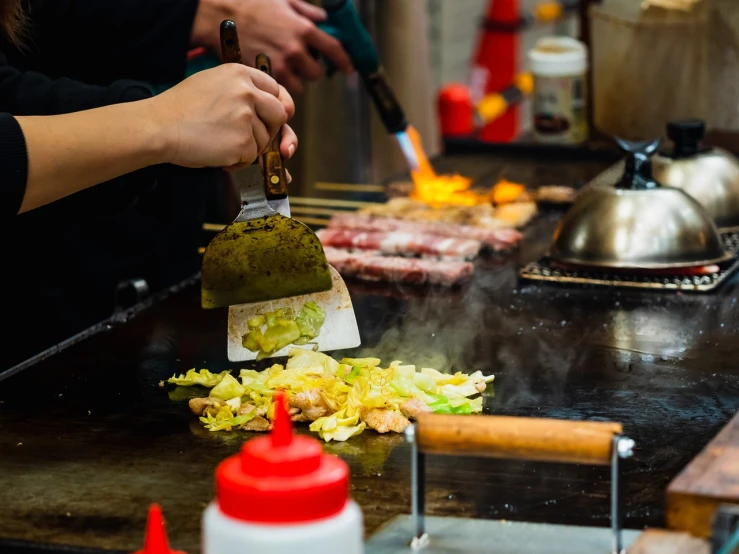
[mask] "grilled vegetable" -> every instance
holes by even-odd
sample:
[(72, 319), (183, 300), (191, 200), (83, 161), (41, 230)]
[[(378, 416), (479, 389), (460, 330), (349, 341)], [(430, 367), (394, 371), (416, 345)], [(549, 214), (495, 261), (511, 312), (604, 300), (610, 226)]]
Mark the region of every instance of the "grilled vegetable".
[(301, 338), (304, 337), (310, 340), (317, 337), (325, 320), (326, 314), (315, 302), (309, 301), (301, 309), (296, 319), (296, 323), (299, 328), (301, 334)]
[(248, 321), (249, 332), (242, 337), (242, 343), (243, 347), (253, 352), (259, 352), (257, 360), (263, 359), (275, 352), (291, 344), (300, 345), (305, 345), (318, 336), (325, 319), (326, 314), (316, 303), (311, 301), (305, 304), (296, 317), (292, 309), (288, 307), (279, 309), (256, 317)]
[[(478, 371), (470, 375), (462, 373), (447, 374), (428, 368), (421, 369), (395, 361), (385, 368), (381, 367), (381, 360), (376, 358), (343, 359), (339, 362), (324, 354), (297, 348), (292, 348), (286, 366), (276, 364), (263, 371), (241, 370), (238, 380), (228, 372), (213, 386), (208, 398), (199, 403), (205, 408), (200, 419), (210, 431), (239, 429), (266, 430), (269, 426), (265, 419), (262, 425), (247, 425), (255, 415), (271, 420), (274, 414), (272, 399), (274, 391), (286, 390), (292, 419), (297, 422), (311, 422), (310, 429), (327, 441), (345, 441), (369, 427), (381, 433), (402, 431), (419, 413), (469, 414), (482, 412), (482, 393), (493, 378)], [(275, 317), (273, 328), (278, 328), (283, 318)], [(181, 377), (169, 379), (171, 384), (181, 382)], [(192, 379), (198, 379), (198, 374), (191, 374)], [(252, 416), (246, 421), (242, 415)]]
[(169, 383), (175, 384), (181, 386), (189, 386), (198, 385), (210, 388), (215, 387), (229, 372), (225, 371), (215, 375), (206, 369), (201, 369), (198, 373), (194, 368), (189, 370), (184, 374), (169, 379)]

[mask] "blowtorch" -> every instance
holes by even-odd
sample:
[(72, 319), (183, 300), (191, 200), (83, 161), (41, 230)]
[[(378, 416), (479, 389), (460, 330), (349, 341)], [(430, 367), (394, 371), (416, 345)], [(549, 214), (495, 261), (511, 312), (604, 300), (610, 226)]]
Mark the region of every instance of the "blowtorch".
[[(395, 136), (412, 171), (418, 171), (424, 163), (419, 157), (424, 155), (416, 151), (418, 146), (409, 133), (409, 125), (405, 114), (388, 82), (373, 41), (362, 21), (351, 0), (323, 0), (322, 4), (328, 15), (327, 20), (319, 24), (319, 28), (339, 41), (349, 56), (355, 69), (360, 76), (378, 112), (384, 126), (389, 133)], [(336, 69), (329, 60), (325, 60), (327, 75), (331, 76)]]

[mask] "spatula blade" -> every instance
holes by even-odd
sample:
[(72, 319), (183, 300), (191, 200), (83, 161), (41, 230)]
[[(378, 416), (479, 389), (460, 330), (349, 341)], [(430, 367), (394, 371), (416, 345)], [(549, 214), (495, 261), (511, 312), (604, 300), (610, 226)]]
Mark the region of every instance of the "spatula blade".
[(327, 314), (319, 336), (310, 344), (298, 346), (291, 345), (273, 353), (270, 358), (287, 356), (290, 348), (313, 349), (316, 344), (318, 351), (330, 351), (358, 347), (361, 342), (351, 299), (344, 281), (335, 269), (329, 265), (332, 279), (332, 288), (328, 291), (265, 302), (238, 305), (229, 307), (228, 328), (228, 357), (230, 361), (237, 362), (254, 360), (258, 354), (243, 348), (242, 337), (249, 332), (248, 321), (257, 316), (285, 307), (291, 307), (296, 314), (305, 303), (311, 301), (316, 302)]
[(330, 290), (332, 286), (331, 273), (320, 241), (312, 230), (298, 221), (276, 214), (246, 221), (236, 221), (220, 232), (211, 242), (204, 253), (201, 268), (202, 290), (201, 301), (203, 308), (216, 308), (277, 299)]
[(272, 210), (286, 217), (291, 217), (291, 213), (289, 201), (289, 197), (284, 197), (286, 198), (268, 200), (268, 204)]

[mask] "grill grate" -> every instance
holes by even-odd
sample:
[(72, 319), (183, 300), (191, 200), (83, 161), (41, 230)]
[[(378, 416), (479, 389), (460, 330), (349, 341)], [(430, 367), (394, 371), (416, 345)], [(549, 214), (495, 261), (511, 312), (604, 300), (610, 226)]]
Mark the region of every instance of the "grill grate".
[(649, 275), (645, 274), (630, 274), (626, 272), (611, 272), (594, 269), (580, 270), (570, 270), (552, 266), (550, 260), (546, 257), (542, 257), (538, 261), (530, 263), (520, 270), (520, 277), (527, 280), (586, 285), (664, 290), (674, 290), (698, 292), (710, 292), (719, 287), (739, 266), (739, 231), (722, 232), (722, 237), (728, 249), (734, 254), (733, 258), (719, 265), (719, 272), (707, 275), (691, 275), (681, 274), (679, 268), (672, 274)]

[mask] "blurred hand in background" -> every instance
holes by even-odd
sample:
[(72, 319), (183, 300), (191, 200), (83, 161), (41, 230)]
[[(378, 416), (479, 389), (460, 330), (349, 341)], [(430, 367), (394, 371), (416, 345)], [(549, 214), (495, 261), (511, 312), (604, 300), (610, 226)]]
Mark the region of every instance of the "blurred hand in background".
[(319, 29), (316, 25), (326, 19), (326, 12), (304, 0), (200, 0), (192, 30), (192, 40), (195, 45), (204, 46), (216, 52), (220, 52), (219, 28), (222, 21), (228, 19), (235, 21), (239, 31), (242, 54), (245, 63), (253, 64), (257, 54), (264, 53), (271, 58), (274, 78), (292, 94), (302, 94), (306, 82), (319, 80), (325, 73), (320, 62), (312, 56), (311, 50), (320, 53), (332, 61), (341, 72), (352, 73), (351, 61), (339, 41)]

